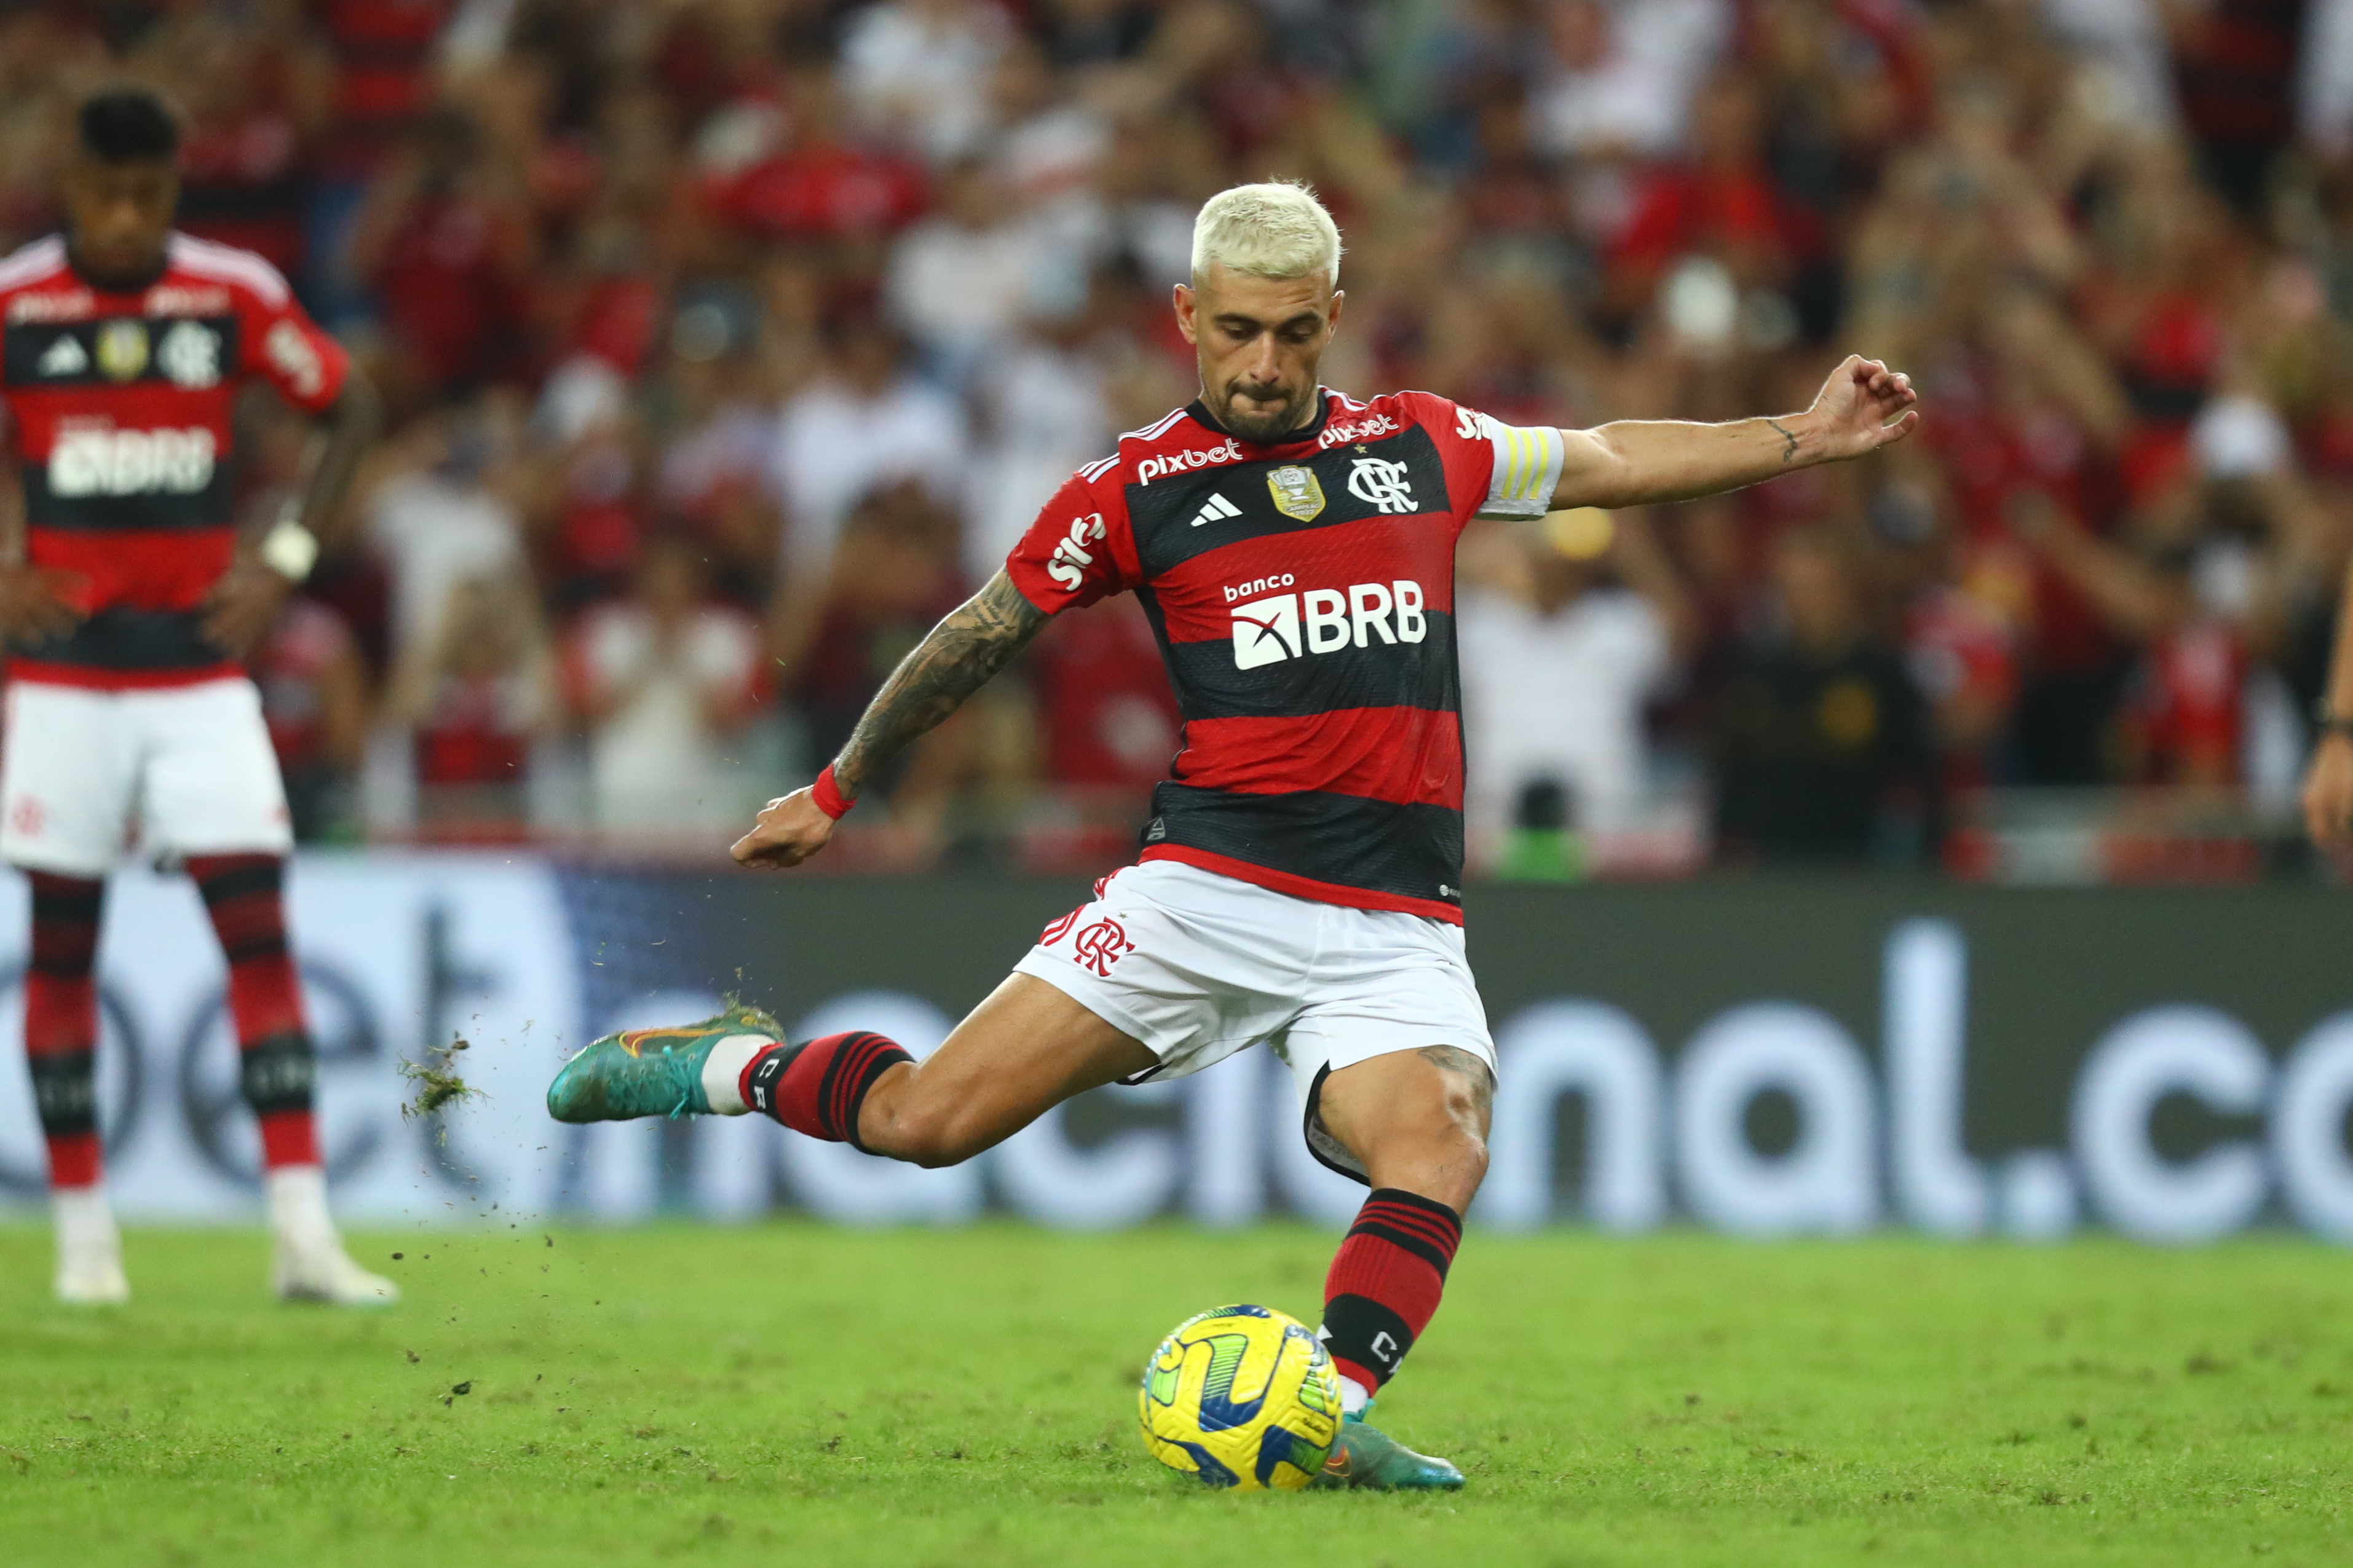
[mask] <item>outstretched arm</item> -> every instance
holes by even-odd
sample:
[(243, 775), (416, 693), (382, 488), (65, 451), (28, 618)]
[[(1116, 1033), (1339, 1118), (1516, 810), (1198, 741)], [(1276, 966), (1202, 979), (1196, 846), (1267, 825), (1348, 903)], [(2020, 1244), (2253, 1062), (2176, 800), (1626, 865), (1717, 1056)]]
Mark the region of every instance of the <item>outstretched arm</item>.
[[(896, 668), (871, 701), (832, 766), (835, 786), (845, 799), (853, 799), (893, 755), (944, 721), (965, 700), (1005, 667), (1036, 635), (1049, 618), (1020, 594), (1002, 570), (973, 597), (944, 619)], [(830, 840), (834, 820), (817, 805), (808, 787), (768, 802), (752, 830), (736, 842), (732, 852), (738, 863), (763, 868), (785, 868), (803, 862)]]
[(1803, 413), (1718, 424), (1627, 421), (1562, 434), (1567, 449), (1551, 505), (1556, 510), (1587, 506), (1614, 508), (1683, 500), (1753, 484), (1800, 468), (1857, 457), (1906, 437), (1917, 425), (1916, 396), (1907, 377), (1875, 362), (1851, 355), (1829, 378), (1811, 406)]

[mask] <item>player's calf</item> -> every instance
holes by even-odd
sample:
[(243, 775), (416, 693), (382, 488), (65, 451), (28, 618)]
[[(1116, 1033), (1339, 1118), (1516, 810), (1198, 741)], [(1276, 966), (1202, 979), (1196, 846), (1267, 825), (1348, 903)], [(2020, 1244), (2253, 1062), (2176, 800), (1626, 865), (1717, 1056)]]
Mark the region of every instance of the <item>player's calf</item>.
[(1064, 1099), (1148, 1069), (1156, 1060), (1150, 1052), (1051, 985), (1017, 973), (992, 994), (920, 1065), (897, 1043), (868, 1031), (851, 1031), (797, 1046), (786, 1043), (774, 1018), (740, 1005), (696, 1025), (618, 1033), (596, 1041), (561, 1069), (547, 1093), (551, 1116), (570, 1122), (694, 1114), (764, 1114), (795, 1131), (926, 1167), (957, 1163), (997, 1143)]
[(92, 972), (104, 891), (100, 881), (34, 871), (30, 873), (32, 929), (30, 962), (26, 984), (24, 1037), (37, 1110), (47, 1149), (51, 1187), (59, 1190), (96, 1187), (101, 1177), (101, 1156), (98, 1131), (94, 1049), (99, 1021)]
[(1462, 1476), (1449, 1461), (1413, 1452), (1364, 1422), (1365, 1412), (1434, 1318), (1461, 1235), (1461, 1215), (1483, 1179), (1493, 1079), (1483, 1058), (1453, 1047), (1432, 1047), (1379, 1056), (1344, 1068), (1324, 1080), (1315, 1112), (1324, 1128), (1360, 1160), (1373, 1188), (1330, 1266), (1322, 1338), (1340, 1373), (1344, 1423), (1324, 1483), (1388, 1489), (1450, 1489), (1462, 1485)]
[(791, 1130), (823, 1140), (846, 1142), (864, 1152), (911, 1158), (896, 1145), (871, 1146), (860, 1137), (861, 1119), (870, 1095), (892, 1070), (913, 1060), (912, 1054), (885, 1037), (868, 1031), (849, 1031), (796, 1046), (778, 1043), (760, 1052), (742, 1071), (738, 1100)]
[(228, 1005), (240, 1048), (240, 1089), (259, 1124), (263, 1150), (265, 1194), (273, 1234), (273, 1289), (281, 1300), (356, 1306), (385, 1306), (397, 1300), (397, 1287), (351, 1260), (330, 1217), (315, 1121), (316, 1056), (305, 1020), (283, 912), (283, 860), (272, 853), (189, 856), (186, 868), (196, 884), (229, 968)]
[(283, 909), (283, 862), (275, 855), (256, 853), (188, 857), (187, 868), (200, 893), (228, 967), (227, 1002), (240, 1048), (240, 1089), (260, 1126), (266, 1171), (320, 1164), (315, 1128), (315, 1055), (302, 1013), (299, 978), (290, 955)]
[(47, 1152), (56, 1256), (53, 1286), (57, 1300), (70, 1304), (112, 1304), (130, 1299), (118, 1232), (103, 1184), (95, 1074), (97, 1006), (92, 969), (103, 896), (102, 884), (96, 879), (29, 872), (32, 910), (31, 954), (26, 986), (24, 1037), (36, 1108)]

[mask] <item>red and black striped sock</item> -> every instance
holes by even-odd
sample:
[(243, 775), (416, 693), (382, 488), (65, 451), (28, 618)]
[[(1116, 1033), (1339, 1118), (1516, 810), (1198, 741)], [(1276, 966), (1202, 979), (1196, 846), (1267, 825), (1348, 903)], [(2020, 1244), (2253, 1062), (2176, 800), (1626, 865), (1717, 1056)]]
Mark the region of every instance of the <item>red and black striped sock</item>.
[(97, 1120), (94, 1047), (99, 1023), (92, 972), (103, 898), (102, 881), (30, 871), (32, 913), (31, 956), (26, 982), (25, 1043), (39, 1121), (47, 1148), (50, 1184), (56, 1188), (88, 1187), (100, 1180), (102, 1162)]
[(794, 1131), (826, 1141), (843, 1142), (870, 1153), (857, 1137), (859, 1111), (868, 1092), (890, 1067), (913, 1059), (911, 1054), (885, 1037), (861, 1030), (827, 1037), (797, 1046), (779, 1045), (758, 1054), (744, 1070), (739, 1086), (744, 1103)]
[(1372, 1192), (1343, 1241), (1327, 1277), (1324, 1321), (1320, 1333), (1341, 1374), (1373, 1393), (1391, 1375), (1435, 1312), (1461, 1234), (1460, 1218), (1449, 1205), (1401, 1189), (1383, 1188)]
[(298, 976), (289, 950), (283, 910), (283, 861), (273, 855), (189, 856), (186, 868), (198, 887), (229, 967), (228, 1003), (240, 1047), (240, 1079), (243, 1095), (259, 1118), (266, 1167), (320, 1163), (313, 1110), (316, 1060), (302, 1013)]

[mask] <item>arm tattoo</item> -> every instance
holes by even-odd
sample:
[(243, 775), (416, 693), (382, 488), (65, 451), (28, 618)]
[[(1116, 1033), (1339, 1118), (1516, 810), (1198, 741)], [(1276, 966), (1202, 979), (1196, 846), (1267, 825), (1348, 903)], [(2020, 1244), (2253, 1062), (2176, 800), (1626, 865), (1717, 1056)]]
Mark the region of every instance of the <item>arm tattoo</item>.
[(1786, 444), (1781, 461), (1786, 465), (1798, 454), (1799, 443), (1796, 437), (1776, 420), (1768, 417), (1764, 422), (1783, 437)]
[(896, 668), (870, 704), (833, 765), (837, 785), (851, 797), (898, 752), (944, 721), (965, 699), (1000, 670), (1034, 637), (1049, 617), (1029, 603), (1001, 571), (972, 598), (944, 618)]

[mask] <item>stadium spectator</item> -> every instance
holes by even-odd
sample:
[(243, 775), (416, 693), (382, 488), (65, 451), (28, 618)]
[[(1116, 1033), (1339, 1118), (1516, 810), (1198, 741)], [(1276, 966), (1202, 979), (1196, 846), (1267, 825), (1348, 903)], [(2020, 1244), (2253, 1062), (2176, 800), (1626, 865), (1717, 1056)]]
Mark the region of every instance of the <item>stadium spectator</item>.
[(756, 308), (746, 291), (723, 291), (686, 299), (672, 322), (656, 428), (653, 491), (654, 507), (665, 523), (691, 533), (707, 551), (715, 585), (721, 595), (749, 609), (764, 605), (776, 565), (781, 518), (768, 478), (775, 419), (758, 396), (758, 368), (753, 353)]
[(2011, 762), (2000, 750), (2018, 689), (2019, 555), (2015, 549), (1975, 550), (1954, 528), (1937, 490), (1916, 474), (1885, 484), (1869, 500), (1866, 510), (1892, 596), (1906, 668), (1930, 710), (1942, 791), (1950, 795), (1982, 789), (2006, 779)]
[(542, 586), (550, 604), (560, 615), (627, 590), (644, 524), (636, 413), (621, 376), (598, 356), (579, 355), (549, 377), (534, 423), (541, 445), (539, 508), (545, 514), (539, 527)]
[(777, 144), (739, 170), (728, 170), (713, 184), (710, 199), (720, 216), (744, 235), (755, 239), (819, 246), (843, 254), (850, 266), (871, 266), (871, 253), (881, 241), (923, 212), (928, 195), (923, 165), (895, 149), (861, 141), (845, 123), (839, 86), (830, 69), (804, 67), (790, 75), (783, 112), (767, 106), (738, 117), (755, 142), (775, 137)]
[(1871, 632), (1852, 544), (1829, 524), (1790, 530), (1778, 540), (1769, 558), (1775, 622), (1749, 646), (1719, 696), (1715, 732), (1715, 816), (1719, 858), (1730, 863), (1908, 861), (1920, 857), (1934, 826), (1935, 791), (1926, 713), (1900, 657)]
[(821, 578), (852, 507), (879, 486), (911, 479), (944, 506), (961, 502), (969, 459), (964, 411), (949, 393), (919, 378), (902, 364), (901, 343), (882, 322), (859, 315), (838, 324), (824, 374), (785, 404), (775, 436), (773, 477), (786, 519), (784, 554), (786, 575)]
[(986, 92), (992, 69), (1011, 41), (1010, 19), (990, 0), (883, 0), (855, 12), (843, 36), (841, 53), (845, 88), (863, 120), (936, 163), (971, 153), (987, 126)]
[(1732, 9), (1719, 0), (1630, 0), (1612, 6), (1599, 0), (1550, 0), (1542, 7), (1548, 58), (1539, 90), (1546, 142), (1557, 152), (1605, 155), (1656, 155), (1680, 146), (1688, 129), (1687, 117), (1694, 92), (1725, 47), (1732, 26)]
[(1555, 514), (1539, 523), (1515, 526), (1494, 548), (1480, 552), (1458, 606), (1458, 633), (1464, 667), (1466, 830), (1483, 857), (1517, 816), (1531, 790), (1547, 788), (1565, 801), (1567, 825), (1590, 833), (1624, 829), (1640, 817), (1652, 785), (1646, 715), (1696, 639), (1697, 619), (1674, 567), (1642, 515), (1589, 510)]
[(355, 788), (365, 757), (373, 717), (369, 677), (356, 640), (341, 615), (315, 599), (297, 596), (268, 639), (248, 659), (250, 672), (260, 693), (263, 714), (280, 768), (296, 839), (304, 842), (348, 838), (357, 832)]
[(530, 777), (534, 742), (547, 733), (558, 717), (554, 665), (531, 584), (518, 570), (463, 577), (450, 586), (429, 640), (410, 649), (395, 669), (388, 709), (412, 737), (418, 832), (430, 839), (508, 840), (527, 836), (531, 820)]
[(670, 534), (656, 534), (639, 551), (634, 593), (627, 599), (593, 606), (567, 638), (564, 671), (571, 707), (588, 730), (593, 816), (599, 828), (632, 835), (715, 835), (740, 819), (769, 794), (765, 781), (750, 776), (726, 747), (755, 713), (761, 694), (762, 639), (758, 624), (743, 611), (711, 602), (702, 554), (696, 542)]
[(485, 159), (479, 128), (470, 117), (455, 108), (441, 108), (418, 121), (372, 190), (350, 239), (353, 269), (375, 289), (396, 407), (410, 408), (480, 388), (518, 370), (522, 346), (517, 334), (537, 247), (533, 222), (511, 172)]
[(518, 486), (509, 410), (496, 401), (482, 401), (417, 420), (404, 435), (380, 447), (362, 481), (366, 539), (385, 566), (388, 585), (391, 658), (396, 663), (410, 650), (432, 644), (455, 584), (521, 564), (523, 555), (522, 521), (513, 497)]
[[(851, 510), (820, 580), (821, 591), (775, 631), (780, 682), (805, 719), (812, 752), (830, 757), (842, 745), (871, 695), (900, 659), (970, 591), (957, 568), (956, 521), (915, 480), (902, 480), (867, 493)], [(964, 742), (968, 726), (951, 724), (939, 731), (939, 742), (912, 752), (907, 765), (881, 783), (895, 803), (906, 784), (925, 799), (938, 793), (940, 777), (961, 765), (947, 754)]]
[(167, 35), (152, 47), (169, 48), (183, 58), (183, 89), (189, 122), (180, 152), (183, 183), (178, 222), (187, 232), (258, 252), (286, 274), (299, 275), (303, 251), (307, 168), (326, 120), (332, 69), (320, 50), (306, 47), (301, 35), (271, 30), (253, 17), (239, 25), (227, 16), (192, 10), (159, 30)]
[(1044, 503), (1072, 471), (1105, 447), (1113, 436), (1112, 382), (1134, 346), (1117, 333), (1115, 283), (1087, 292), (1087, 281), (1050, 269), (1031, 275), (1025, 328), (982, 363), (973, 399), (985, 422), (976, 441), (963, 561), (967, 578), (984, 582), (997, 568)]
[(1053, 258), (1013, 205), (1007, 188), (986, 162), (971, 157), (953, 165), (942, 178), (937, 213), (913, 225), (895, 240), (885, 282), (885, 298), (892, 318), (923, 352), (933, 375), (953, 387), (961, 387), (994, 355), (1002, 352), (1028, 300), (1032, 278)]

